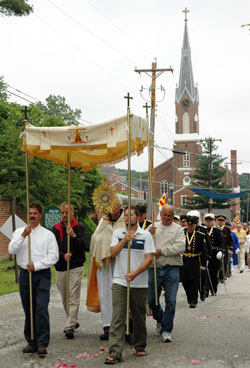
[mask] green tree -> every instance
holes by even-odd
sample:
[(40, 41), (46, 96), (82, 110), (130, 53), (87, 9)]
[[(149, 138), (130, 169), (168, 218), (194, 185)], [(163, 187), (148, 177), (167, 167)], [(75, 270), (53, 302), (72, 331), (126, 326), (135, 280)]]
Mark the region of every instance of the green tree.
[(11, 15), (18, 16), (24, 16), (29, 15), (32, 11), (33, 13), (33, 7), (30, 5), (29, 5), (27, 0), (0, 0), (0, 13), (1, 13), (6, 16), (13, 16)]
[(37, 102), (37, 107), (46, 115), (54, 117), (58, 117), (67, 125), (78, 125), (78, 120), (80, 119), (81, 115), (81, 111), (82, 110), (78, 109), (73, 110), (66, 102), (66, 101), (65, 97), (60, 96), (50, 95), (46, 100), (46, 105), (41, 102)]
[[(202, 155), (196, 157), (197, 163), (195, 173), (191, 176), (193, 180), (191, 184), (195, 187), (219, 193), (227, 193), (231, 192), (232, 188), (223, 181), (226, 170), (222, 166), (223, 161), (226, 159), (216, 153), (218, 146), (217, 147), (213, 138), (209, 137), (204, 140), (202, 144), (203, 148)], [(191, 197), (187, 197), (187, 202), (184, 208), (191, 209), (203, 209), (209, 207), (209, 197), (205, 196), (196, 195)], [(221, 209), (230, 207), (230, 205), (225, 199), (221, 199), (213, 198), (213, 203), (210, 202), (210, 208), (217, 208)]]
[(3, 76), (0, 76), (0, 99), (2, 99), (6, 100), (7, 99), (7, 95), (6, 88), (7, 90), (7, 85), (4, 81), (4, 80)]
[[(15, 198), (17, 202), (26, 205), (25, 166), (25, 155), (21, 152), (22, 142), (20, 135), (24, 129), (22, 106), (0, 99), (0, 198)], [(67, 171), (64, 167), (53, 162), (34, 157), (34, 159), (29, 159), (29, 187), (30, 201), (36, 200), (46, 207), (67, 201)], [(102, 180), (99, 170), (95, 169), (88, 172), (84, 172), (78, 168), (71, 168), (72, 179), (71, 186), (71, 192), (72, 202), (82, 217), (93, 210), (92, 193)], [(50, 116), (43, 113), (37, 106), (31, 105), (28, 109), (28, 121), (36, 126), (58, 126), (66, 124), (57, 116)]]

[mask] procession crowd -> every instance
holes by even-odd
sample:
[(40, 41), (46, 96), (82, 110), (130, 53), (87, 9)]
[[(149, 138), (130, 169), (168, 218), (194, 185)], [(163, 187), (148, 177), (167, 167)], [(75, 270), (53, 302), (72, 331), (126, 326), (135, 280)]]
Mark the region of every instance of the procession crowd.
[[(193, 210), (184, 215), (176, 216), (172, 206), (166, 204), (160, 208), (160, 220), (154, 224), (146, 219), (147, 206), (134, 206), (123, 208), (118, 199), (113, 212), (96, 219), (97, 226), (90, 243), (90, 259), (86, 305), (91, 312), (101, 313), (103, 331), (100, 335), (100, 340), (109, 340), (109, 351), (105, 359), (104, 364), (115, 364), (121, 362), (125, 341), (134, 347), (136, 356), (140, 357), (146, 355), (147, 334), (146, 323), (146, 315), (152, 314), (156, 324), (156, 333), (160, 336), (163, 343), (171, 343), (176, 307), (176, 299), (180, 281), (186, 293), (188, 306), (193, 309), (197, 307), (199, 298), (202, 303), (209, 297), (216, 297), (219, 283), (224, 283), (237, 270), (242, 273), (247, 263), (250, 269), (250, 257), (249, 252), (250, 236), (247, 224), (229, 223), (224, 215), (206, 214), (202, 223), (199, 211)], [(61, 204), (62, 220), (50, 231), (41, 226), (42, 208), (38, 203), (30, 203), (29, 224), (16, 230), (9, 245), (9, 254), (15, 254), (20, 269), (19, 284), (21, 300), (25, 315), (24, 335), (28, 345), (23, 349), (23, 353), (37, 353), (41, 355), (47, 354), (50, 337), (50, 328), (48, 307), (50, 295), (51, 275), (50, 267), (54, 265), (56, 270), (56, 284), (60, 294), (65, 312), (64, 334), (67, 339), (74, 339), (76, 330), (79, 326), (78, 316), (83, 268), (85, 260), (86, 240), (84, 224), (75, 219), (73, 206), (66, 203)], [(160, 302), (160, 295), (164, 295), (164, 307)], [(29, 256), (29, 245), (32, 251)]]

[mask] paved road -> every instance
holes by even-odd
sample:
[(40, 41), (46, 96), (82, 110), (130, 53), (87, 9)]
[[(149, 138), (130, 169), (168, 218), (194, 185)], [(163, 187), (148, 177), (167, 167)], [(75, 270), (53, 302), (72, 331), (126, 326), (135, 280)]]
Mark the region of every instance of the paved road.
[[(151, 317), (147, 317), (148, 336), (147, 357), (137, 358), (128, 346), (124, 352), (124, 362), (119, 364), (119, 368), (128, 367), (190, 367), (195, 365), (203, 367), (225, 367), (250, 368), (250, 272), (247, 268), (244, 273), (240, 275), (236, 270), (232, 278), (227, 281), (227, 293), (223, 285), (219, 286), (218, 296), (209, 298), (204, 302), (199, 302), (197, 309), (189, 309), (186, 301), (185, 294), (181, 285), (178, 293), (177, 308), (174, 330), (172, 334), (173, 342), (167, 344), (162, 343), (160, 337), (155, 335), (155, 323)], [(63, 331), (65, 319), (59, 295), (54, 285), (52, 289), (50, 307), (51, 329), (51, 341), (46, 358), (42, 359), (35, 354), (26, 355), (22, 353), (22, 347), (26, 344), (23, 337), (23, 321), (24, 317), (18, 293), (7, 295), (0, 297), (0, 368), (23, 368), (52, 367), (63, 368), (104, 367), (104, 362), (105, 351), (100, 351), (101, 343), (99, 339), (99, 334), (102, 330), (100, 314), (88, 313), (85, 306), (86, 290), (86, 279), (83, 283), (81, 311), (79, 317), (81, 326), (76, 332), (74, 340), (67, 340), (64, 336)], [(106, 343), (103, 348), (108, 348)]]

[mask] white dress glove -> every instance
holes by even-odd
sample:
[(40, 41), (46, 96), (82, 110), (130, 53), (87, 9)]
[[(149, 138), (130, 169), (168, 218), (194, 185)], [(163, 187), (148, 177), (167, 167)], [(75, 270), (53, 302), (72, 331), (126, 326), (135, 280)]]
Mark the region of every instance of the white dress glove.
[(207, 268), (203, 266), (199, 267), (201, 268), (201, 271), (205, 271), (206, 269)]
[(216, 257), (219, 261), (222, 257), (222, 252), (220, 251), (216, 254)]
[(238, 247), (235, 252), (237, 255), (240, 251), (240, 249)]

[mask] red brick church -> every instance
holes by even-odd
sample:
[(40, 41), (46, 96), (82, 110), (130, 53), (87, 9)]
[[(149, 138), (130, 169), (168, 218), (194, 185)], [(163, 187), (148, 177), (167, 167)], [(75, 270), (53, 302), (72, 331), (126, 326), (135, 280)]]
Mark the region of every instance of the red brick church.
[[(154, 168), (154, 197), (160, 198), (163, 193), (167, 193), (169, 202), (173, 204), (176, 209), (180, 209), (185, 204), (187, 196), (192, 196), (195, 194), (188, 188), (191, 182), (191, 176), (194, 172), (196, 164), (195, 155), (202, 153), (201, 139), (199, 132), (199, 97), (198, 88), (194, 81), (191, 56), (191, 51), (188, 32), (187, 9), (184, 10), (185, 18), (183, 42), (181, 52), (181, 61), (179, 78), (179, 82), (176, 88), (175, 99), (176, 114), (175, 123), (175, 134), (173, 148), (173, 157)], [(238, 182), (232, 180), (232, 173), (226, 168), (225, 181), (234, 187), (238, 187)], [(231, 151), (231, 160), (235, 155), (235, 162), (234, 169), (237, 177), (236, 151)], [(177, 151), (185, 152), (185, 154), (181, 154)]]

